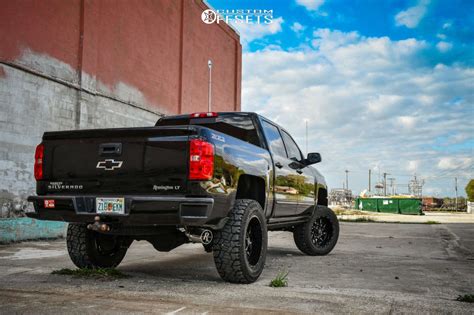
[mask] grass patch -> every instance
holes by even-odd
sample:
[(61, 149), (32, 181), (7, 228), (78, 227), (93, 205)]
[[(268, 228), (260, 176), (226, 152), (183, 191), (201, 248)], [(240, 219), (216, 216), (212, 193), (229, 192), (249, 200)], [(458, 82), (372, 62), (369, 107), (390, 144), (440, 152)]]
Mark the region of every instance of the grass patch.
[(52, 272), (52, 274), (61, 275), (68, 275), (80, 278), (89, 278), (110, 279), (116, 279), (125, 278), (129, 277), (129, 276), (114, 268), (95, 268), (97, 269), (87, 268), (75, 269), (63, 268), (65, 269), (56, 270)]
[(456, 299), (456, 301), (471, 303), (474, 303), (474, 294), (466, 294), (464, 295), (459, 295)]
[(359, 210), (353, 209), (335, 208), (336, 209), (332, 209), (335, 214), (339, 216), (340, 215), (361, 215), (365, 214), (365, 213)]
[(339, 219), (339, 221), (346, 222), (378, 222), (368, 217), (366, 217), (362, 216), (364, 217), (359, 217), (352, 219)]
[(432, 220), (424, 222), (424, 224), (440, 224), (442, 223), (435, 221), (430, 221)]
[(270, 282), (270, 287), (286, 287), (288, 284), (287, 275), (288, 277), (289, 272), (279, 272), (275, 278)]

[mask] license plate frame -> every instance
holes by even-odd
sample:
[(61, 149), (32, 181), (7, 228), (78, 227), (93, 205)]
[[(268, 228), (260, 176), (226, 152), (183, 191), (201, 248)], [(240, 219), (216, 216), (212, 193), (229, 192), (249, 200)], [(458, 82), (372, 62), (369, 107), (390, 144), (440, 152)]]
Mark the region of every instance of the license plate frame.
[(125, 213), (125, 198), (121, 197), (96, 197), (96, 206), (95, 206), (97, 215), (98, 214), (113, 215), (124, 215)]

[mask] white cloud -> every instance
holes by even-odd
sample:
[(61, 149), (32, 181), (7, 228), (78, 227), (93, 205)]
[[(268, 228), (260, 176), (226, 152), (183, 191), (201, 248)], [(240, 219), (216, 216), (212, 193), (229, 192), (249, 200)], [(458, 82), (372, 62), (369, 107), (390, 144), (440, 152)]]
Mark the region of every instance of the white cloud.
[(397, 26), (404, 26), (408, 28), (413, 28), (417, 27), (422, 18), (426, 15), (427, 7), (430, 1), (428, 0), (419, 0), (418, 5), (408, 8), (407, 10), (401, 11), (395, 16), (395, 21)]
[[(414, 39), (392, 40), (387, 37), (365, 37), (355, 32), (344, 32), (318, 28), (314, 33), (311, 47), (287, 51), (277, 47), (261, 51), (244, 53), (243, 66), (242, 106), (244, 111), (256, 111), (286, 127), (295, 137), (298, 143), (304, 144), (305, 133), (303, 119), (310, 118), (309, 150), (323, 153), (323, 162), (317, 166), (326, 176), (331, 187), (341, 186), (345, 168), (351, 171), (351, 186), (357, 193), (367, 186), (367, 170), (376, 166), (378, 170), (373, 172), (375, 182), (379, 173), (390, 172), (400, 185), (408, 181), (407, 177), (397, 177), (415, 171), (428, 179), (425, 188), (438, 189), (447, 193), (438, 165), (441, 158), (462, 158), (473, 153), (464, 144), (474, 136), (472, 85), (474, 69), (457, 65), (450, 66), (441, 64), (430, 66), (419, 62), (421, 55), (431, 48), (426, 42)], [(442, 176), (472, 176), (472, 169), (457, 173), (456, 169), (444, 169)], [(456, 144), (456, 150), (449, 149)]]
[(278, 17), (273, 19), (272, 23), (268, 24), (262, 23), (259, 24), (255, 23), (230, 23), (239, 31), (242, 44), (245, 46), (249, 43), (255, 40), (263, 38), (269, 35), (273, 35), (278, 33), (282, 31), (282, 25), (284, 21), (282, 17)]
[(312, 11), (316, 11), (324, 4), (324, 0), (296, 0), (296, 3), (302, 6), (304, 6), (307, 10)]
[(290, 28), (296, 33), (299, 34), (307, 28), (301, 24), (297, 22), (294, 22)]
[(420, 161), (416, 160), (410, 160), (412, 161), (408, 161), (408, 163), (406, 169), (411, 172), (414, 173), (416, 172), (419, 167), (420, 163)]
[(416, 126), (417, 118), (413, 116), (399, 116), (397, 119), (402, 128), (408, 129), (412, 129)]
[(439, 169), (444, 170), (458, 170), (460, 169), (467, 170), (471, 168), (471, 172), (472, 171), (473, 163), (474, 159), (471, 157), (444, 157), (440, 159), (437, 165)]
[(444, 23), (442, 27), (444, 28), (442, 29), (447, 29), (451, 28), (452, 24), (453, 23), (447, 22), (445, 23)]
[(452, 49), (453, 46), (452, 43), (447, 42), (443, 41), (439, 41), (436, 46), (439, 51), (443, 53), (444, 53)]

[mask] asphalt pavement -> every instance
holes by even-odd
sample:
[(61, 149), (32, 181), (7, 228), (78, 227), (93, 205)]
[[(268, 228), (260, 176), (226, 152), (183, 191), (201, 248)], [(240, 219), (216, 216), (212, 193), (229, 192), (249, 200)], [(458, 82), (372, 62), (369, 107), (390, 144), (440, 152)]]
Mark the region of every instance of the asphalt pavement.
[[(86, 279), (50, 274), (55, 270), (74, 267), (68, 257), (64, 240), (26, 242), (0, 246), (0, 314), (24, 313), (33, 314), (70, 313), (74, 314), (153, 313), (188, 314), (239, 313), (352, 313), (381, 314), (404, 313), (449, 313), (472, 314), (474, 304), (455, 301), (458, 295), (474, 294), (474, 224), (432, 224), (348, 223), (342, 222), (340, 241), (331, 254), (321, 257), (304, 256), (297, 249), (289, 232), (271, 232), (269, 236), (269, 250), (264, 272), (256, 283), (249, 285), (237, 285), (223, 282), (216, 272), (211, 254), (205, 253), (200, 244), (186, 244), (168, 253), (158, 252), (146, 242), (135, 242), (118, 269), (131, 277), (114, 280)], [(287, 288), (270, 288), (269, 282), (281, 271), (289, 271)]]

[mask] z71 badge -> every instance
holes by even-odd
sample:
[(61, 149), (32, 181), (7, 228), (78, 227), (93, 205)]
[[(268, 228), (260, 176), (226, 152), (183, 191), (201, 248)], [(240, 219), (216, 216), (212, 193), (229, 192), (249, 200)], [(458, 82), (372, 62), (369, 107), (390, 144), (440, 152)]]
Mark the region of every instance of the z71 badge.
[(225, 138), (222, 136), (212, 133), (211, 136), (211, 138), (218, 141), (226, 143), (225, 142)]

